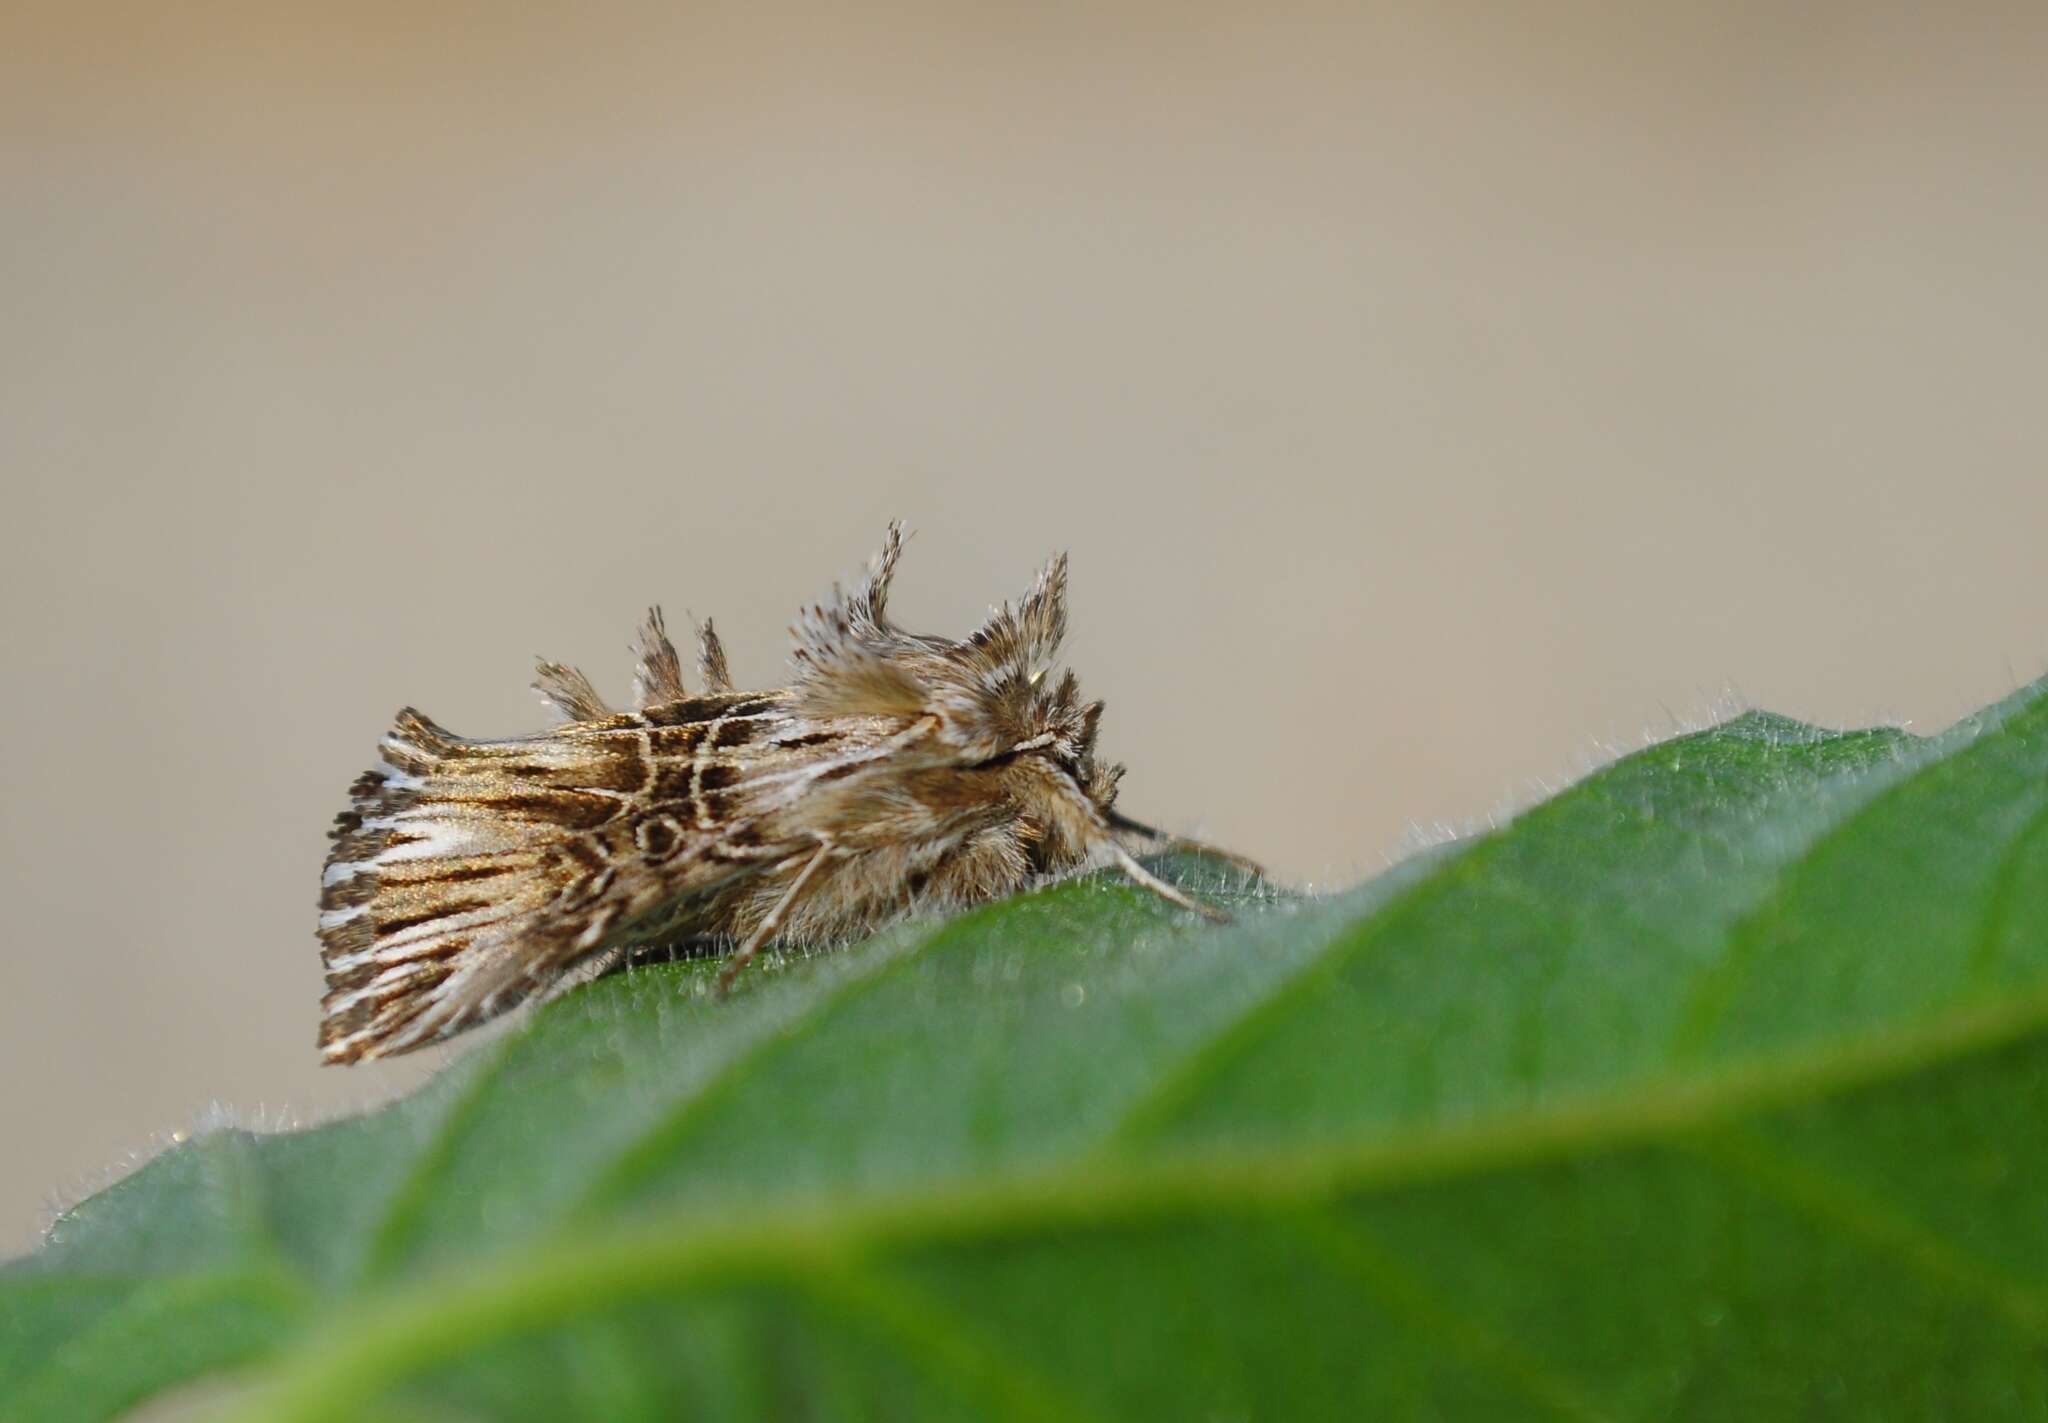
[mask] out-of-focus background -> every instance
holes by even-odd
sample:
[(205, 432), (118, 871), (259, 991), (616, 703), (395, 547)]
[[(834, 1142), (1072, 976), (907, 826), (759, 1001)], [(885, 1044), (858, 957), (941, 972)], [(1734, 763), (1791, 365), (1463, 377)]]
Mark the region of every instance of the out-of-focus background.
[(206, 1112), (277, 1123), (362, 1105), (421, 1080), (432, 1059), (341, 1072), (315, 1066), (314, 896), (325, 828), (394, 708), (409, 700), (472, 735), (537, 729), (530, 656), (564, 657), (623, 695), (629, 630), (648, 601), (717, 615), (744, 681), (777, 681), (791, 612), (861, 564), (892, 515), (918, 527), (897, 592), (905, 620), (958, 632), (1061, 546), (1074, 554), (1072, 663), (1110, 707), (1104, 743), (1131, 765), (1125, 804), (1324, 887), (1371, 874), (1405, 843), (1527, 801), (1599, 756), (1741, 700), (1833, 724), (1897, 718), (1931, 731), (2048, 666), (2048, 12), (2033, 4), (1659, 4), (840, 6), (23, 6), (0, 17), (0, 580), (4, 601), (0, 901), (0, 1252), (26, 1247), (47, 1215)]

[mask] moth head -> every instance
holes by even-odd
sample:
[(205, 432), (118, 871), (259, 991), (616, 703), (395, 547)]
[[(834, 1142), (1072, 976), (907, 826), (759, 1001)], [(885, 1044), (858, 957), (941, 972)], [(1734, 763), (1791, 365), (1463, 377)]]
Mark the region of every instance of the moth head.
[(1083, 702), (1075, 675), (1058, 667), (1057, 657), (1066, 626), (1066, 555), (1052, 558), (1017, 605), (1001, 604), (967, 638), (956, 640), (905, 632), (887, 617), (888, 592), (904, 541), (900, 524), (891, 524), (882, 550), (850, 594), (836, 588), (831, 602), (804, 610), (794, 630), (799, 712), (814, 716), (869, 716), (905, 720), (932, 717), (937, 741), (963, 763), (976, 764), (1009, 754), (1049, 753), (1089, 782), (1101, 702)]
[(1075, 675), (1056, 666), (1066, 624), (1067, 557), (1053, 557), (1017, 605), (1000, 604), (969, 637), (957, 640), (907, 633), (886, 614), (889, 588), (903, 545), (902, 525), (892, 522), (882, 550), (850, 594), (835, 588), (833, 600), (804, 610), (794, 628), (796, 684), (792, 710), (803, 717), (870, 717), (905, 729), (928, 721), (931, 735), (904, 754), (987, 772), (998, 779), (1002, 794), (1019, 807), (1037, 869), (1060, 870), (1090, 861), (1115, 863), (1132, 880), (1173, 903), (1213, 918), (1224, 917), (1156, 878), (1133, 858), (1119, 836), (1172, 840), (1112, 810), (1123, 767), (1095, 760), (1095, 741), (1104, 704), (1082, 700)]

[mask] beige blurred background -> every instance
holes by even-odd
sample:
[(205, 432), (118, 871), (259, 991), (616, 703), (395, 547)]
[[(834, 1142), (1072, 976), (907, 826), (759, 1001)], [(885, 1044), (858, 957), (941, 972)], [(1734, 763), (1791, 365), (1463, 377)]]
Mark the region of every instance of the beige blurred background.
[(623, 695), (629, 630), (649, 600), (717, 615), (743, 679), (777, 680), (790, 613), (862, 562), (893, 514), (918, 527), (897, 596), (906, 620), (959, 631), (1060, 546), (1074, 553), (1073, 663), (1100, 696), (1133, 811), (1223, 840), (1319, 886), (1373, 873), (1407, 841), (1526, 801), (1596, 757), (1738, 699), (1834, 724), (1894, 717), (1931, 731), (2048, 667), (2048, 19), (2039, 5), (1467, 4), (1376, 8), (1192, 5), (580, 7), (422, 5), (7, 8), (0, 29), (0, 575), (5, 611), (0, 997), (0, 1252), (26, 1246), (48, 1214), (208, 1112), (275, 1124), (363, 1104), (422, 1080), (430, 1060), (343, 1072), (316, 1067), (313, 902), (325, 828), (393, 709), (408, 700), (470, 734), (537, 728), (530, 655), (571, 659)]

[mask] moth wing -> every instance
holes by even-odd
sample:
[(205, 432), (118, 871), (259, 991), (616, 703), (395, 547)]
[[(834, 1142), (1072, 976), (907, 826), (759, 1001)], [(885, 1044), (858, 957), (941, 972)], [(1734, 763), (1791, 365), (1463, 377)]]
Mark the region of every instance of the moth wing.
[[(773, 867), (783, 858), (770, 846), (738, 859), (716, 855), (716, 838), (682, 814), (650, 805), (642, 792), (650, 778), (638, 733), (553, 735), (499, 742), (460, 739), (408, 708), (381, 744), (383, 763), (354, 783), (351, 809), (339, 816), (323, 878), (319, 935), (328, 978), (319, 1042), (325, 1061), (342, 1062), (406, 1052), (451, 1035), (570, 982), (623, 930), (654, 910)], [(746, 828), (727, 820), (720, 835)]]

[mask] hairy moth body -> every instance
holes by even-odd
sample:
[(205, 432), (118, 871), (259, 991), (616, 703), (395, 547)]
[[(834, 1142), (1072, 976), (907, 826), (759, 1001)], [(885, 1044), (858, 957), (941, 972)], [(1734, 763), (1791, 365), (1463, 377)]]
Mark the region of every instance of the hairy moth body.
[(324, 1060), (339, 1063), (410, 1051), (604, 971), (637, 950), (691, 938), (735, 945), (722, 987), (764, 942), (836, 943), (908, 914), (1001, 898), (1037, 878), (1108, 862), (1180, 906), (1221, 917), (1148, 874), (1129, 854), (1127, 839), (1167, 839), (1112, 809), (1121, 768), (1094, 758), (1101, 702), (1082, 702), (1072, 673), (1050, 674), (1065, 625), (1065, 557), (1053, 559), (1015, 610), (1003, 605), (962, 641), (905, 633), (888, 619), (885, 602), (903, 540), (897, 524), (857, 588), (799, 615), (791, 686), (757, 693), (734, 690), (711, 624), (698, 627), (700, 694), (690, 694), (658, 608), (641, 629), (633, 711), (611, 710), (579, 671), (543, 661), (535, 687), (567, 720), (547, 733), (497, 742), (456, 737), (411, 708), (401, 712), (337, 822), (323, 875), (319, 934), (328, 978), (319, 1041)]

